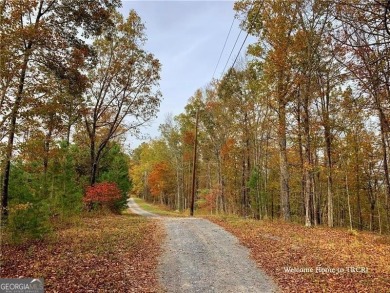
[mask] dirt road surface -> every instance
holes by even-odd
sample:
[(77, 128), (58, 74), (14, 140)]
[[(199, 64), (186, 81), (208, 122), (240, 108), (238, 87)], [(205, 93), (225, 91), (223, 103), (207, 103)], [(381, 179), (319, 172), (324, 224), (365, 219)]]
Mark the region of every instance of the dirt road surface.
[(127, 200), (127, 203), (129, 208), (133, 213), (146, 217), (160, 218), (160, 216), (146, 211), (139, 207), (139, 205), (135, 202), (133, 198), (131, 198)]
[[(249, 250), (241, 245), (235, 236), (229, 233), (219, 226), (204, 219), (194, 218), (175, 218), (159, 217), (164, 224), (167, 236), (163, 245), (163, 252), (159, 262), (158, 273), (162, 287), (169, 293), (209, 292), (260, 293), (278, 292), (277, 286), (263, 271), (259, 269), (249, 255)], [(133, 202), (130, 208), (136, 213), (148, 216), (154, 216), (150, 213), (144, 214), (140, 208)]]

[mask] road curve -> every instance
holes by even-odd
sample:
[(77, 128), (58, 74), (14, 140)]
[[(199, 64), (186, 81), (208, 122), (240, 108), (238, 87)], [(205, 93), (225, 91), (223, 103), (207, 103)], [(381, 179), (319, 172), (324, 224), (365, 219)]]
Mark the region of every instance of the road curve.
[(129, 198), (127, 201), (127, 204), (131, 212), (132, 212), (139, 215), (146, 217), (161, 218), (160, 216), (146, 211), (139, 207), (139, 205), (135, 202), (133, 198)]

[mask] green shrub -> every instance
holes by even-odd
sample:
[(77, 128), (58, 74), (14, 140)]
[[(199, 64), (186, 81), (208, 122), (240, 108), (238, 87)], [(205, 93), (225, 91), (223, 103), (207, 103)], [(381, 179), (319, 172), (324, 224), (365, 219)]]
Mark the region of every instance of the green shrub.
[(15, 204), (10, 207), (10, 213), (9, 213), (7, 229), (10, 235), (11, 239), (15, 242), (21, 242), (26, 240), (41, 239), (49, 235), (52, 230), (51, 223), (50, 225), (49, 209), (47, 205), (43, 203), (32, 203), (29, 202), (25, 203)]
[(99, 182), (115, 182), (121, 191), (121, 198), (114, 202), (114, 209), (119, 212), (127, 208), (128, 193), (131, 187), (131, 183), (129, 179), (129, 173), (128, 175), (129, 165), (129, 157), (121, 149), (120, 145), (116, 144), (113, 144), (110, 150), (102, 160), (101, 163), (101, 173), (98, 179)]

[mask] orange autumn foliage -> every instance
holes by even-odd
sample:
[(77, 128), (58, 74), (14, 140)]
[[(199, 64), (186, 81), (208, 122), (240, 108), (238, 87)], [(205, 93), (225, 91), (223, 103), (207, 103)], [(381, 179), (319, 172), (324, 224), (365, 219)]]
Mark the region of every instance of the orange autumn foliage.
[(148, 177), (148, 182), (150, 187), (150, 191), (153, 196), (158, 196), (163, 193), (167, 193), (171, 189), (173, 190), (173, 187), (171, 188), (171, 182), (174, 177), (171, 173), (172, 173), (169, 165), (165, 162), (157, 162), (153, 167), (153, 168)]
[(222, 146), (221, 151), (221, 155), (223, 158), (227, 158), (232, 152), (235, 146), (236, 141), (232, 138), (228, 138), (224, 145)]
[(194, 144), (195, 138), (195, 136), (193, 132), (191, 131), (186, 131), (183, 135), (183, 139), (182, 137), (184, 144), (185, 144), (190, 146)]

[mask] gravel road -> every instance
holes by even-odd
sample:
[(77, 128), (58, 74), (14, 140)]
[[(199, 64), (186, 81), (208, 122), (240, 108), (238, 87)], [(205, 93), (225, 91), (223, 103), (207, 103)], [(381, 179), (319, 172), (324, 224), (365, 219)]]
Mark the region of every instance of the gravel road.
[(134, 213), (142, 216), (149, 217), (160, 218), (160, 216), (146, 211), (140, 208), (138, 204), (135, 202), (133, 198), (131, 198), (127, 200), (127, 204), (130, 210)]
[[(219, 226), (204, 219), (194, 218), (172, 218), (160, 217), (165, 227), (167, 236), (163, 245), (163, 253), (159, 262), (158, 272), (162, 287), (169, 293), (208, 292), (261, 293), (278, 292), (277, 286), (264, 272), (260, 270), (249, 256), (249, 250), (241, 245), (236, 237), (229, 233)], [(138, 207), (137, 211), (142, 210)]]

